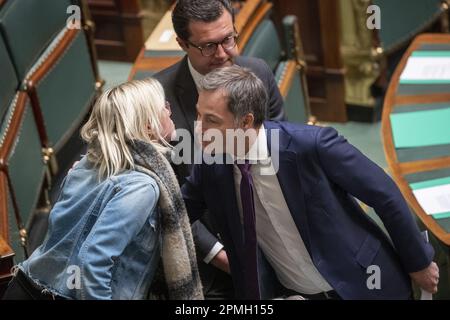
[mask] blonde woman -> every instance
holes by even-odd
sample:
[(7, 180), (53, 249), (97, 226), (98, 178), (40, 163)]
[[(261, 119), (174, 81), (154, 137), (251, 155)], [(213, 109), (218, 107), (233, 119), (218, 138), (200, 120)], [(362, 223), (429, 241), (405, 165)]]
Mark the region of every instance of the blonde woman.
[(176, 179), (169, 163), (170, 155), (168, 140), (174, 136), (174, 127), (161, 85), (153, 79), (125, 83), (104, 92), (94, 106), (90, 118), (81, 131), (81, 135), (88, 145), (88, 153), (66, 176), (58, 201), (50, 212), (48, 233), (45, 241), (28, 259), (17, 266), (16, 273), (3, 299), (144, 299), (149, 296), (152, 282), (165, 284), (165, 293), (172, 299), (202, 299), (202, 294), (188, 218)]

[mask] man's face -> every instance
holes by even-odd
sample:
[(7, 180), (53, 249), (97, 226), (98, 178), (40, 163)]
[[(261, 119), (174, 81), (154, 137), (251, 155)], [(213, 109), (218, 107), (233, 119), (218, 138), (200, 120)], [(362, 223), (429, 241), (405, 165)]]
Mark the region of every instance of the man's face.
[(200, 91), (197, 106), (197, 120), (195, 132), (199, 141), (200, 141), (203, 149), (209, 146), (208, 153), (213, 150), (217, 153), (221, 153), (226, 152), (235, 154), (240, 154), (248, 149), (248, 145), (255, 137), (245, 140), (239, 140), (237, 136), (242, 137), (247, 133), (249, 133), (249, 129), (253, 129), (253, 116), (251, 113), (246, 115), (237, 121), (233, 114), (229, 111), (228, 104), (228, 98), (223, 90), (218, 89), (214, 91)]
[(235, 120), (233, 114), (228, 110), (226, 94), (221, 90), (216, 90), (214, 91), (200, 91), (197, 106), (197, 120), (196, 133), (202, 144), (202, 148), (204, 148), (210, 144), (210, 141), (203, 141), (205, 133), (209, 130), (219, 130), (223, 138), (225, 137), (226, 129), (235, 129)]
[[(226, 38), (234, 34), (234, 28), (231, 14), (227, 11), (225, 9), (221, 17), (215, 21), (211, 22), (206, 22), (194, 21), (189, 23), (189, 30), (191, 35), (188, 40), (193, 44), (202, 47), (209, 43), (220, 43)], [(177, 38), (177, 40), (180, 45), (187, 54), (193, 67), (200, 73), (204, 75), (217, 68), (234, 65), (233, 64), (232, 58), (238, 54), (237, 46), (226, 50), (220, 45), (218, 45), (217, 50), (213, 55), (207, 57), (203, 56), (200, 50), (192, 45), (181, 39)]]

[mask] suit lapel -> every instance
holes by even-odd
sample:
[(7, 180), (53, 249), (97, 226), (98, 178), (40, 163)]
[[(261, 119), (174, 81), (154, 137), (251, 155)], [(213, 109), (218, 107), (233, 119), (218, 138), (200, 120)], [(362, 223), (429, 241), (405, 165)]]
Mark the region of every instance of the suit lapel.
[(177, 74), (176, 83), (176, 94), (180, 108), (181, 113), (184, 117), (189, 129), (193, 136), (194, 130), (194, 122), (196, 119), (197, 112), (196, 111), (196, 106), (198, 98), (198, 91), (189, 69), (188, 65), (187, 56), (185, 56), (181, 63), (179, 71)]
[[(277, 176), (284, 197), (294, 221), (304, 243), (311, 255), (309, 230), (303, 191), (301, 187), (301, 180), (299, 174), (299, 165), (296, 154), (293, 150), (289, 150), (290, 144), (291, 136), (273, 122), (265, 122), (264, 124), (267, 131), (268, 146), (272, 159), (277, 155), (273, 154), (278, 151), (279, 157), (279, 168)], [(273, 129), (279, 129), (278, 141), (272, 141), (273, 138), (277, 137), (277, 134), (271, 134)]]

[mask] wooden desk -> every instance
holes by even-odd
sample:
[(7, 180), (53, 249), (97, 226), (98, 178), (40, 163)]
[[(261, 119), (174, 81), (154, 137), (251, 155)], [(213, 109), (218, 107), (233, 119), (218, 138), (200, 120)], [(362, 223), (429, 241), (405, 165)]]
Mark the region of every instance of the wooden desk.
[(7, 285), (11, 278), (11, 269), (13, 266), (13, 258), (14, 254), (12, 250), (5, 240), (0, 235), (0, 300), (3, 294), (6, 289)]
[(421, 88), (405, 85), (399, 83), (399, 79), (408, 59), (414, 50), (450, 50), (450, 35), (440, 34), (424, 34), (417, 37), (410, 46), (397, 67), (389, 85), (385, 99), (382, 120), (382, 137), (384, 144), (384, 149), (388, 165), (393, 177), (410, 206), (416, 215), (433, 234), (433, 235), (449, 248), (450, 246), (450, 218), (436, 220), (425, 212), (416, 199), (410, 187), (411, 178), (427, 175), (431, 175), (435, 172), (445, 172), (450, 169), (450, 149), (447, 149), (443, 152), (435, 149), (427, 154), (428, 149), (418, 153), (413, 156), (405, 157), (405, 150), (401, 152), (395, 148), (392, 132), (390, 117), (391, 113), (398, 108), (407, 107), (415, 104), (450, 103), (450, 85), (446, 84), (439, 87), (430, 85), (425, 88)]

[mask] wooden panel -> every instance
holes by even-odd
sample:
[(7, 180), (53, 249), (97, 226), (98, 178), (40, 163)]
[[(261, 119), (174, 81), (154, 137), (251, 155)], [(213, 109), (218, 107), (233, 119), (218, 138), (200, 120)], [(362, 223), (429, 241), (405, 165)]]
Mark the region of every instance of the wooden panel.
[(315, 1), (301, 0), (294, 1), (282, 0), (274, 0), (274, 15), (277, 26), (281, 29), (281, 24), (282, 18), (286, 15), (293, 14), (298, 17), (299, 28), (305, 53), (306, 62), (308, 66), (306, 70), (307, 80), (311, 105), (311, 113), (320, 120), (327, 121), (345, 122), (347, 118), (345, 102), (344, 71), (340, 50), (340, 33), (339, 6), (336, 0), (319, 0)]
[(9, 227), (8, 229), (9, 224), (8, 219), (8, 187), (5, 173), (0, 169), (0, 237), (3, 237), (3, 239), (9, 239)]
[(99, 59), (126, 61), (134, 61), (138, 54), (144, 42), (142, 24), (142, 14), (139, 2), (138, 0), (88, 0), (92, 18), (96, 26), (94, 40), (97, 50)]
[(9, 230), (8, 225), (9, 227), (8, 214), (8, 192), (6, 176), (4, 172), (2, 170), (7, 169), (5, 168), (1, 168), (0, 171), (0, 237), (3, 237), (3, 239), (9, 239)]
[(0, 300), (3, 295), (12, 276), (11, 271), (14, 264), (13, 260), (14, 254), (11, 248), (8, 244), (3, 237), (0, 236)]
[(237, 42), (238, 46), (240, 52), (242, 52), (245, 47), (250, 39), (253, 33), (264, 18), (268, 13), (272, 7), (272, 3), (265, 3), (259, 8), (258, 8), (254, 15), (252, 17), (250, 21), (245, 24), (245, 29), (244, 29), (240, 31), (240, 35)]

